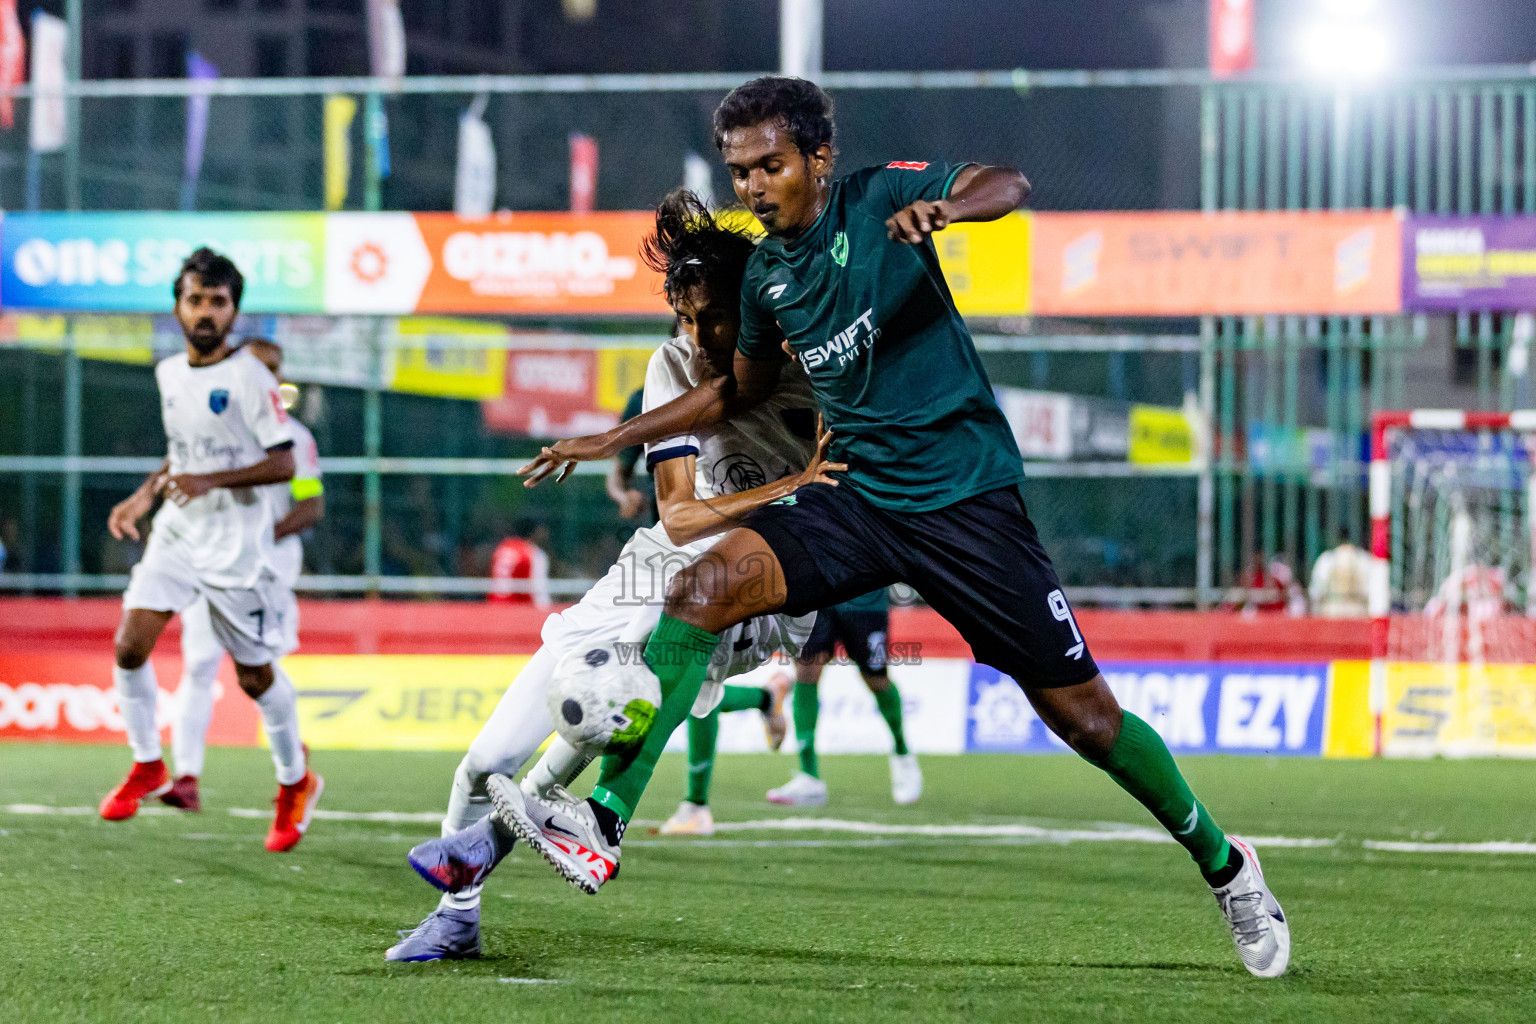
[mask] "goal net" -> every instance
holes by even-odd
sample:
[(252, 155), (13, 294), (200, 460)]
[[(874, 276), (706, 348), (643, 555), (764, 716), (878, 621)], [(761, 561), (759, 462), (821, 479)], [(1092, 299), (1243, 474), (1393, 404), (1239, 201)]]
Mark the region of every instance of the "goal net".
[(1533, 454), (1536, 450), (1536, 412), (1497, 414), (1431, 410), (1377, 414), (1374, 420), (1370, 492), (1376, 577), (1370, 590), (1373, 625), (1372, 701), (1377, 717), (1379, 751), (1390, 756), (1536, 756), (1536, 582), (1532, 573)]

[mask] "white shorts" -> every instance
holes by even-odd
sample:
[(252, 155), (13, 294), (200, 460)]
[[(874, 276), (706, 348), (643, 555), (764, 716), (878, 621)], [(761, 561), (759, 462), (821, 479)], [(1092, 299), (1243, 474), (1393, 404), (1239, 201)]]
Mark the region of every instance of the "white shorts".
[(176, 613), (184, 611), (201, 596), (207, 600), (210, 626), (218, 643), (239, 665), (256, 666), (268, 664), (283, 656), (290, 635), (296, 636), (297, 623), (296, 604), (291, 590), (282, 586), (275, 574), (265, 570), (252, 588), (213, 587), (201, 583), (189, 564), (171, 543), (156, 543), (153, 533), (143, 559), (134, 567), (123, 600), (125, 609), (143, 609)]
[[(546, 619), (541, 632), (542, 643), (558, 656), (585, 646), (644, 638), (660, 617), (669, 579), (710, 547), (714, 539), (680, 548), (667, 541), (661, 526), (638, 530), (623, 548), (617, 561), (577, 604)], [(757, 668), (780, 650), (795, 652), (806, 643), (814, 626), (815, 612), (802, 616), (771, 615), (758, 617), (732, 627), (722, 635), (700, 694), (691, 711), (696, 718), (706, 716), (722, 699), (725, 679)]]
[[(184, 663), (221, 659), (226, 650), (213, 629), (209, 603), (205, 597), (200, 596), (181, 612), (181, 644)], [(277, 654), (284, 657), (298, 649), (298, 608), (296, 597), (288, 590), (288, 610), (281, 615), (282, 635)]]

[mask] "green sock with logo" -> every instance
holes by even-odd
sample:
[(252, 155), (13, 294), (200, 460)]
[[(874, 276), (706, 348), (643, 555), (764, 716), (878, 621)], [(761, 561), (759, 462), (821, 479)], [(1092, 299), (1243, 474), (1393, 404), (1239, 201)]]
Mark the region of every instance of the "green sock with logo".
[(818, 685), (796, 682), (792, 698), (792, 715), (798, 747), (800, 770), (814, 778), (819, 778), (819, 768), (815, 745), (815, 732), (819, 709), (819, 689)]
[(1208, 879), (1221, 873), (1228, 863), (1229, 845), (1225, 835), (1207, 810), (1193, 795), (1162, 738), (1143, 719), (1124, 710), (1120, 733), (1109, 755), (1102, 760), (1086, 759), (1108, 774), (1124, 789), (1150, 811), (1157, 820), (1191, 855)]
[(603, 758), (598, 782), (589, 800), (611, 811), (626, 823), (630, 820), (650, 779), (660, 755), (672, 733), (686, 719), (706, 676), (718, 639), (716, 635), (663, 614), (645, 647), (643, 658), (659, 679), (662, 701), (651, 728), (637, 751), (630, 756), (608, 755)]

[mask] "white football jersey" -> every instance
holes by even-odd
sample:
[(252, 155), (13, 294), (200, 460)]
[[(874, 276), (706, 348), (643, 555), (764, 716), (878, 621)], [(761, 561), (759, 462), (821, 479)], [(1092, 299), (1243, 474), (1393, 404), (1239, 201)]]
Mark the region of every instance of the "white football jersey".
[[(249, 467), (267, 458), (267, 448), (294, 441), (289, 418), (282, 408), (276, 380), (268, 369), (248, 351), (239, 351), (211, 366), (192, 367), (185, 352), (163, 360), (156, 367), (171, 474), (205, 474)], [(216, 488), (181, 507), (167, 500), (154, 518), (154, 530), (164, 532), (203, 583), (216, 587), (245, 588), (253, 586), (264, 569), (275, 571), (272, 503), (261, 487), (251, 488)]]
[[(272, 505), (274, 525), (288, 515), (297, 502), (324, 493), (317, 446), (312, 433), (297, 417), (290, 416), (288, 422), (294, 441), (295, 474), (291, 481), (265, 487)], [(280, 579), (290, 588), (294, 586), (302, 570), (302, 542), (299, 535), (292, 534), (275, 542), (275, 569)]]
[[(803, 471), (815, 449), (816, 407), (808, 377), (797, 362), (784, 367), (774, 393), (763, 403), (739, 417), (695, 434), (682, 435), (646, 446), (647, 465), (690, 454), (696, 455), (696, 498), (742, 492)], [(649, 360), (642, 410), (649, 412), (694, 388), (709, 371), (704, 357), (684, 335), (665, 342)]]

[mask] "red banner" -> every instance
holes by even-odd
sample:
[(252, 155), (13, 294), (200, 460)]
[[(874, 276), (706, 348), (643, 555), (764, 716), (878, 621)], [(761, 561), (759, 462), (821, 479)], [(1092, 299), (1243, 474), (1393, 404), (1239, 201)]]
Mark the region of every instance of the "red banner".
[[(60, 654), (0, 655), (0, 741), (126, 743), (126, 735), (112, 677), (112, 659), (109, 648), (100, 654)], [(208, 743), (217, 746), (255, 746), (257, 739), (258, 712), (255, 704), (239, 690), (231, 664), (227, 660), (221, 667)], [(182, 664), (178, 656), (156, 656), (153, 661), (161, 689), (157, 717), (167, 737), (174, 706), (172, 689), (178, 684)]]

